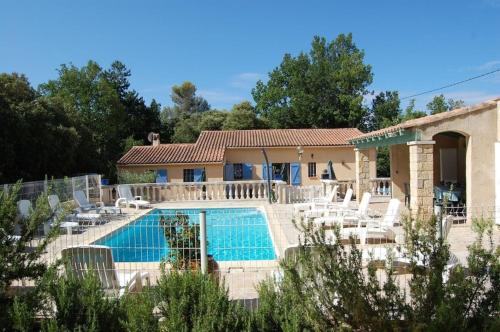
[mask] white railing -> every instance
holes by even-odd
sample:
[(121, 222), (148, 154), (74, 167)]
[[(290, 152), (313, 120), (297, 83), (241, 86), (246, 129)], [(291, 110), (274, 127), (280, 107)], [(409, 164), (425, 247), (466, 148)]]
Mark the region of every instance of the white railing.
[(373, 196), (391, 196), (391, 178), (372, 178), (374, 179), (370, 179), (371, 188), (371, 192)]
[[(130, 184), (133, 194), (154, 203), (169, 201), (185, 201), (226, 200), (268, 200), (267, 181), (217, 181), (215, 182), (189, 182), (160, 184), (156, 183), (136, 184)], [(116, 186), (102, 186), (102, 194), (103, 202), (108, 203), (112, 203), (117, 199), (116, 192)], [(276, 194), (276, 187), (280, 181), (272, 181), (272, 185)], [(275, 193), (276, 200), (278, 198)]]
[[(204, 182), (185, 182), (160, 184), (156, 183), (130, 184), (133, 194), (153, 203), (180, 201), (214, 201), (229, 200), (233, 201), (242, 200), (268, 200), (268, 182), (264, 180), (252, 180), (250, 181), (226, 181)], [(339, 185), (338, 191), (341, 198), (347, 189), (354, 187), (354, 181), (350, 180), (340, 181), (330, 181), (327, 185), (295, 186), (287, 185), (285, 181), (271, 181), (273, 201), (283, 204), (288, 204), (311, 201), (315, 198), (324, 196), (335, 185)], [(107, 204), (114, 204), (117, 198), (117, 194), (116, 185), (104, 186), (101, 186), (101, 193), (102, 201)]]

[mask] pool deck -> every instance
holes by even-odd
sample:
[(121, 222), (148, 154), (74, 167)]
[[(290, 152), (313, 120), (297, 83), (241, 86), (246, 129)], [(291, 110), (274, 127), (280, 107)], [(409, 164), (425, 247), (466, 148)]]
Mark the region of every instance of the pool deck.
[[(256, 299), (258, 294), (256, 288), (259, 282), (272, 275), (278, 268), (278, 260), (283, 257), (287, 248), (295, 246), (299, 243), (300, 233), (293, 224), (293, 205), (277, 204), (270, 205), (265, 201), (216, 201), (166, 202), (153, 205), (153, 208), (176, 209), (199, 208), (258, 208), (264, 210), (268, 219), (270, 234), (274, 243), (277, 256), (277, 260), (257, 260), (217, 262), (220, 278), (224, 280), (225, 284), (228, 289), (230, 297), (234, 299)], [(63, 234), (56, 239), (48, 246), (47, 251), (43, 258), (48, 262), (53, 262), (60, 257), (61, 250), (69, 246), (90, 244), (126, 225), (147, 213), (153, 209), (124, 209), (126, 213), (120, 217), (112, 217), (109, 222), (101, 225), (86, 227), (85, 231), (71, 235)], [(474, 241), (475, 236), (469, 223), (461, 225), (453, 225), (447, 239), (450, 244), (451, 251), (456, 255), (461, 263), (466, 263), (467, 247)], [(160, 275), (160, 264), (156, 262), (116, 262), (115, 266), (118, 272), (123, 271), (136, 271), (149, 272), (153, 285)], [(383, 212), (387, 205), (387, 200), (379, 200), (370, 205), (370, 209)], [(500, 227), (494, 225), (493, 238), (495, 247), (500, 244)], [(396, 236), (403, 234), (401, 227), (400, 227), (395, 230)], [(380, 243), (373, 246), (391, 246), (395, 244)]]

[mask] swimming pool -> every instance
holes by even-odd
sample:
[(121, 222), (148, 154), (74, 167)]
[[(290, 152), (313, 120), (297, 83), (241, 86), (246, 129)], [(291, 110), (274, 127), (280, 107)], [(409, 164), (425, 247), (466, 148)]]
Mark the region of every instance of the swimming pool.
[[(208, 253), (212, 255), (216, 261), (253, 260), (271, 260), (276, 258), (272, 239), (271, 239), (266, 218), (263, 212), (255, 208), (205, 208), (206, 214)], [(169, 251), (168, 244), (164, 235), (164, 229), (160, 223), (161, 216), (174, 216), (180, 213), (188, 216), (190, 224), (199, 223), (199, 214), (202, 209), (156, 209), (95, 242), (95, 244), (112, 247), (113, 257), (116, 262), (157, 262), (168, 255)]]

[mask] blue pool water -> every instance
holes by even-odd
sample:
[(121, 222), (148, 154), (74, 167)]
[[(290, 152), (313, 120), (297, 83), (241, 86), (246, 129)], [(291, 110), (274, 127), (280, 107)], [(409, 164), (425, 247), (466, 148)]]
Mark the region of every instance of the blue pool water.
[[(225, 209), (203, 209), (206, 211), (208, 250), (208, 254), (212, 254), (216, 261), (249, 260), (271, 260), (276, 258), (265, 215), (260, 210), (253, 208), (227, 208)], [(164, 234), (164, 229), (160, 223), (161, 216), (174, 216), (179, 213), (188, 215), (190, 224), (199, 223), (199, 215), (200, 209), (155, 209), (137, 220), (98, 240), (95, 244), (108, 246), (112, 248), (114, 260), (118, 262), (157, 262), (168, 255), (169, 249)]]

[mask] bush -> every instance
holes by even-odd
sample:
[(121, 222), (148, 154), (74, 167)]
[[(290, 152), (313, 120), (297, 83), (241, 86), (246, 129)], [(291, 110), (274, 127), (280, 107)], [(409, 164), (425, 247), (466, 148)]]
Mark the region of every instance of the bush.
[[(17, 203), (22, 182), (18, 182), (9, 192), (0, 191), (0, 313), (0, 326), (7, 327), (14, 325), (13, 319), (22, 319), (19, 315), (23, 314), (22, 302), (14, 302), (14, 292), (11, 288), (11, 284), (16, 280), (29, 279), (33, 281), (39, 280), (46, 271), (46, 265), (38, 260), (59, 231), (58, 225), (65, 215), (52, 216), (46, 195), (39, 196), (28, 218), (20, 220), (17, 215)], [(50, 233), (40, 241), (33, 242), (43, 224), (52, 218), (56, 219)], [(12, 313), (14, 316), (6, 314)]]
[[(409, 260), (407, 287), (399, 285), (395, 275), (396, 271), (390, 260), (385, 267), (385, 277), (380, 280), (375, 261), (371, 261), (367, 267), (363, 266), (362, 254), (352, 238), (349, 245), (342, 244), (339, 229), (335, 229), (335, 239), (326, 239), (324, 230), (315, 228), (308, 224), (299, 225), (305, 234), (304, 240), (299, 247), (294, 258), (283, 261), (281, 265), (284, 272), (283, 280), (278, 282), (268, 281), (260, 286), (259, 297), (260, 305), (254, 317), (259, 329), (272, 331), (303, 330), (397, 330), (438, 331), (493, 330), (500, 325), (500, 250), (492, 245), (492, 221), (474, 221), (479, 231), (476, 243), (469, 248), (468, 267), (458, 267), (449, 271), (445, 268), (450, 255), (448, 245), (437, 235), (435, 220), (405, 220), (405, 229), (407, 242), (404, 249)], [(483, 248), (482, 244), (485, 233), (490, 241), (490, 248)]]
[(160, 324), (160, 330), (165, 331), (241, 331), (247, 326), (247, 314), (243, 307), (236, 303), (230, 301), (224, 285), (220, 286), (216, 281), (209, 276), (197, 272), (187, 271), (183, 273), (173, 270), (168, 273), (163, 270), (156, 290), (156, 302), (164, 319)]
[(127, 184), (150, 183), (155, 183), (156, 179), (156, 173), (153, 171), (135, 172), (123, 171), (119, 171), (117, 175), (119, 184)]

